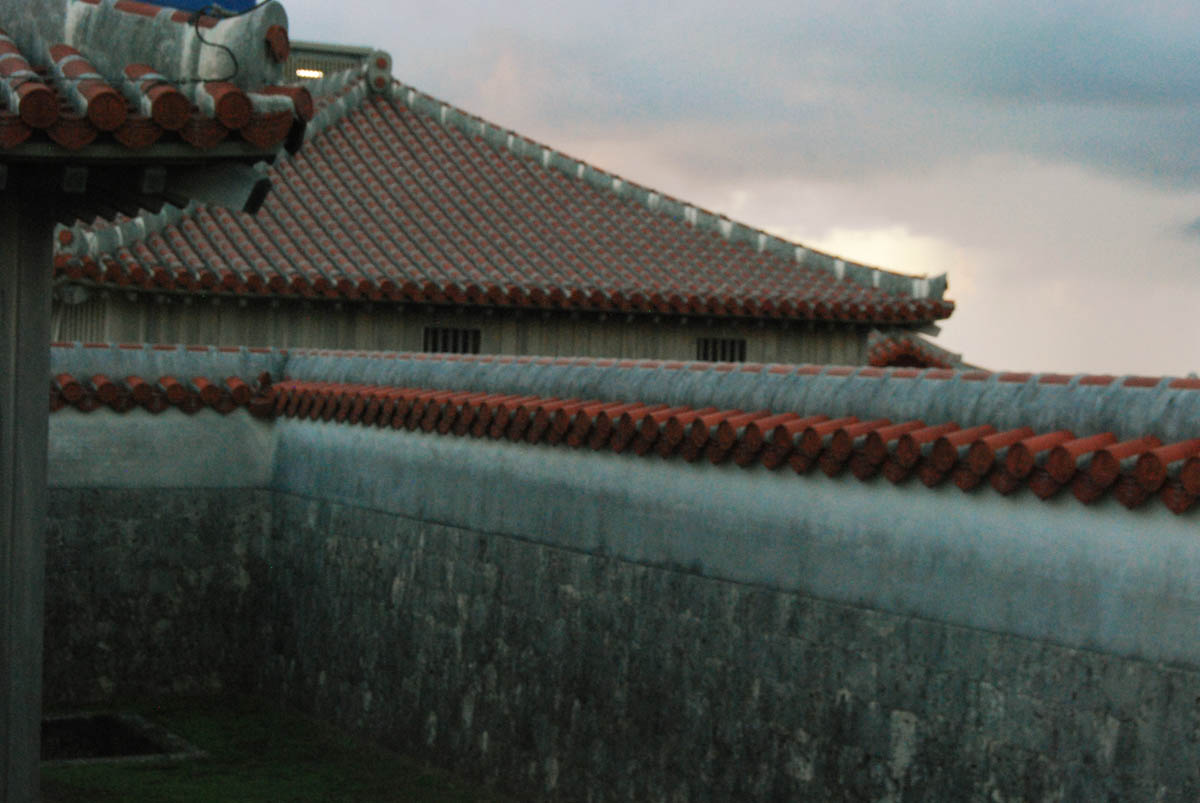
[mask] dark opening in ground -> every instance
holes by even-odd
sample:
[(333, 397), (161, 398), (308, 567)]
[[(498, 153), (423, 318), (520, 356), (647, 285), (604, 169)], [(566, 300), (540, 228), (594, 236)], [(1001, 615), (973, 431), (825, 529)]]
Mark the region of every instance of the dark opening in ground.
[(143, 729), (135, 719), (114, 714), (91, 714), (85, 715), (59, 717), (43, 720), (41, 730), (41, 757), (43, 761), (111, 758), (133, 756), (159, 755), (170, 752), (170, 746), (155, 739), (153, 734)]

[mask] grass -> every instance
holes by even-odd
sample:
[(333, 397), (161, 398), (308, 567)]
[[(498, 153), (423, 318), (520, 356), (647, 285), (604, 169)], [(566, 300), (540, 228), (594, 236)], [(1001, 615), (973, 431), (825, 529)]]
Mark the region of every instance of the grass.
[(42, 773), (44, 803), (171, 803), (191, 801), (229, 801), (239, 803), (282, 803), (286, 801), (411, 801), (415, 803), (511, 803), (509, 799), (413, 760), (353, 738), (329, 726), (294, 713), (278, 710), (249, 697), (143, 703), (124, 707), (168, 728), (208, 753), (210, 758), (168, 766), (96, 765), (47, 768)]

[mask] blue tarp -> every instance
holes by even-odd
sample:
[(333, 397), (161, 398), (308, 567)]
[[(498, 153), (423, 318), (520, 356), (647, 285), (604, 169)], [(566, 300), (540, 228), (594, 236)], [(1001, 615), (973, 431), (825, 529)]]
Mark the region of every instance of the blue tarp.
[(250, 10), (257, 4), (257, 0), (207, 0), (145, 0), (155, 5), (170, 7), (191, 11), (205, 11), (214, 5), (218, 5), (227, 11), (242, 12)]

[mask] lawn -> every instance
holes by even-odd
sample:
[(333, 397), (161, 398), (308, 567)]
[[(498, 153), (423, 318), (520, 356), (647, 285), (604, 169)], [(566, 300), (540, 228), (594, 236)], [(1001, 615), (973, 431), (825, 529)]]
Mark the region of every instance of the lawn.
[(512, 803), (507, 798), (410, 759), (353, 738), (329, 726), (295, 713), (278, 710), (250, 697), (144, 703), (123, 707), (162, 725), (208, 753), (210, 758), (165, 766), (99, 764), (42, 769), (44, 803), (161, 803), (184, 801), (234, 801), (240, 803), (281, 803), (285, 801), (410, 801), (418, 803)]

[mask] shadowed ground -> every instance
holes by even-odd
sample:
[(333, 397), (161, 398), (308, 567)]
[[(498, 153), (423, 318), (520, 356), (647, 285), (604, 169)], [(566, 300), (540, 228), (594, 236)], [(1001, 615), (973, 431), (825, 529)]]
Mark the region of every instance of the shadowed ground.
[(109, 801), (136, 803), (191, 801), (236, 801), (243, 803), (294, 801), (401, 801), (451, 803), (506, 803), (506, 798), (370, 744), (358, 741), (328, 726), (294, 713), (281, 711), (253, 698), (173, 700), (129, 705), (117, 709), (137, 712), (178, 734), (209, 754), (210, 759), (160, 767), (96, 765), (42, 770), (44, 803), (103, 803)]

